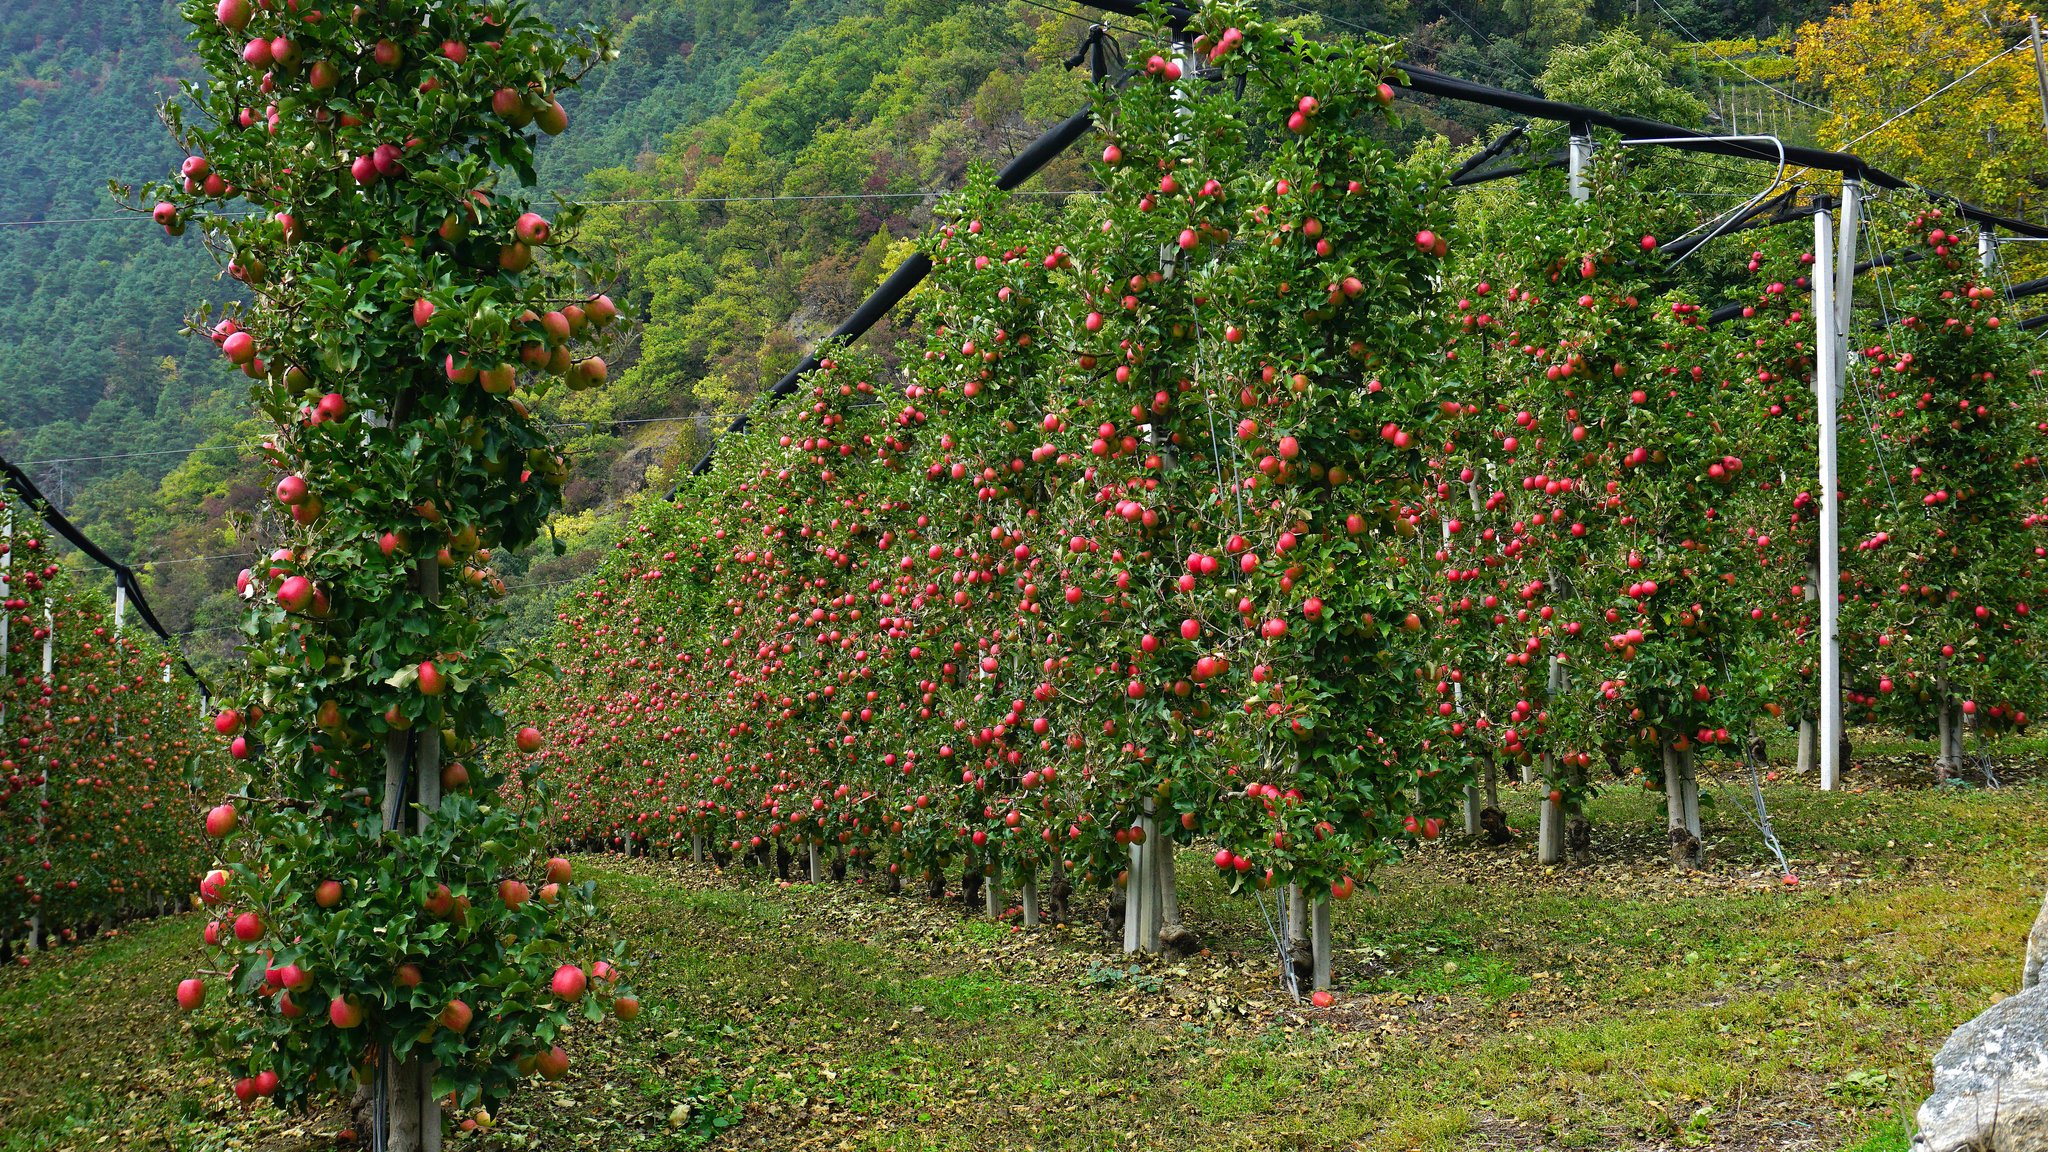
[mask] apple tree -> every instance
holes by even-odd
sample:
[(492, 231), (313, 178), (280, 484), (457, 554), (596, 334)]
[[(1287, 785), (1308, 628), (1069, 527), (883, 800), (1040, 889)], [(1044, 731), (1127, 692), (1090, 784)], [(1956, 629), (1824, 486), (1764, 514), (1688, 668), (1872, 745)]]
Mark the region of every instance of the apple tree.
[(609, 50), (591, 30), (563, 34), (519, 0), (411, 0), (328, 8), (251, 0), (187, 1), (190, 42), (207, 74), (163, 110), (187, 157), (177, 177), (143, 190), (168, 231), (196, 229), (247, 299), (194, 320), (250, 378), (252, 401), (276, 426), (265, 446), (285, 527), (271, 556), (239, 578), (250, 686), (214, 722), (244, 770), (243, 784), (207, 816), (222, 862), (204, 883), (212, 961), (179, 992), (207, 1043), (239, 1073), (235, 1093), (297, 1107), (374, 1082), (397, 1148), (438, 1147), (445, 1111), (489, 1107), (529, 1075), (562, 1076), (572, 1032), (614, 1006), (623, 1017), (638, 1010), (621, 983), (616, 949), (594, 933), (594, 889), (544, 852), (537, 731), (512, 732), (496, 698), (517, 677), (544, 671), (489, 643), (486, 629), (503, 588), (491, 558), (533, 543), (558, 503), (566, 465), (531, 399), (605, 378), (599, 342), (616, 313), (571, 241), (580, 213), (570, 204), (546, 217), (532, 188), (535, 137), (566, 128), (559, 96)]

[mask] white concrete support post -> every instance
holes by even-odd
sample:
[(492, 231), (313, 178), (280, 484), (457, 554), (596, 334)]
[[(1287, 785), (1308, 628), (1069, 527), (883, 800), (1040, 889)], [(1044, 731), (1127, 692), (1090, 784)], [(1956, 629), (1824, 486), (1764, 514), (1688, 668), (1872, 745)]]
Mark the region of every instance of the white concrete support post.
[(1007, 899), (1001, 885), (1001, 873), (998, 869), (985, 874), (982, 890), (985, 915), (992, 920), (1000, 918), (1007, 907)]
[[(11, 585), (9, 579), (13, 530), (13, 508), (9, 505), (0, 511), (0, 600), (11, 599)], [(0, 608), (0, 680), (4, 680), (10, 672), (11, 644), (10, 630), (11, 611)], [(4, 727), (6, 716), (5, 698), (0, 698), (0, 727)]]
[(693, 864), (702, 864), (704, 860), (704, 835), (700, 832), (692, 832), (691, 860)]
[(1987, 276), (1994, 271), (1997, 260), (1997, 254), (1995, 228), (1988, 224), (1980, 226), (1977, 241), (1980, 268)]
[[(1539, 863), (1546, 865), (1560, 864), (1563, 860), (1565, 816), (1561, 799), (1552, 799), (1552, 794), (1561, 791), (1557, 786), (1558, 767), (1554, 754), (1547, 751), (1542, 754), (1542, 780), (1551, 787), (1541, 798), (1539, 804)], [(1546, 690), (1551, 697), (1565, 690), (1565, 667), (1553, 656), (1548, 665)]]
[(1551, 800), (1550, 791), (1555, 791), (1556, 760), (1551, 753), (1542, 753), (1542, 783), (1551, 787), (1539, 800), (1539, 819), (1538, 840), (1539, 864), (1554, 865), (1563, 861), (1563, 823), (1561, 802)]
[[(418, 735), (415, 796), (418, 806), (416, 829), (419, 833), (425, 833), (431, 820), (440, 807), (442, 796), (441, 773), (442, 742), (440, 724), (430, 722)], [(441, 578), (439, 562), (435, 556), (425, 555), (417, 563), (418, 587), (429, 605), (438, 605), (441, 600)], [(439, 1123), (434, 1126), (433, 1147), (439, 1148)], [(431, 1107), (431, 1101), (424, 1101), (423, 1107)]]
[(1035, 929), (1041, 925), (1041, 913), (1038, 887), (1035, 876), (1021, 881), (1019, 893), (1022, 917), (1022, 926), (1027, 929)]
[(1820, 519), (1818, 544), (1820, 573), (1816, 588), (1819, 601), (1820, 717), (1820, 788), (1832, 791), (1839, 782), (1842, 716), (1839, 650), (1839, 481), (1837, 473), (1837, 404), (1841, 379), (1835, 277), (1827, 274), (1834, 266), (1834, 215), (1826, 198), (1820, 200), (1814, 218), (1814, 302), (1817, 362), (1815, 377), (1819, 432)]
[(1469, 836), (1477, 836), (1480, 831), (1480, 812), (1482, 807), (1481, 790), (1479, 783), (1466, 784), (1464, 789), (1463, 810), (1464, 833)]
[[(46, 599), (43, 610), (45, 635), (41, 663), (41, 674), (46, 698), (53, 698), (52, 688), (56, 629), (54, 615)], [(51, 765), (46, 757), (41, 763), (38, 775), (39, 802), (36, 815), (37, 843), (43, 864), (48, 864), (47, 821), (48, 777)], [(44, 917), (40, 902), (32, 917), (27, 949), (35, 952), (44, 944)], [(39, 880), (36, 888), (39, 894), (47, 895), (46, 880)], [(45, 723), (53, 721), (52, 709), (46, 708)]]
[(1591, 165), (1593, 156), (1593, 142), (1590, 125), (1573, 124), (1568, 145), (1568, 186), (1571, 197), (1575, 202), (1587, 202), (1590, 198), (1590, 189), (1586, 182), (1586, 174)]
[(1331, 983), (1332, 946), (1331, 935), (1331, 898), (1327, 890), (1316, 894), (1312, 912), (1312, 942), (1314, 973), (1313, 984), (1316, 991), (1328, 990)]
[(1155, 818), (1149, 802), (1135, 825), (1142, 831), (1142, 843), (1129, 844), (1129, 868), (1127, 876), (1123, 948), (1126, 953), (1157, 952), (1159, 945), (1159, 935), (1163, 920), (1156, 853), (1162, 849)]
[(819, 846), (814, 842), (809, 844), (807, 854), (808, 878), (810, 882), (815, 883), (821, 882), (823, 878), (823, 870)]

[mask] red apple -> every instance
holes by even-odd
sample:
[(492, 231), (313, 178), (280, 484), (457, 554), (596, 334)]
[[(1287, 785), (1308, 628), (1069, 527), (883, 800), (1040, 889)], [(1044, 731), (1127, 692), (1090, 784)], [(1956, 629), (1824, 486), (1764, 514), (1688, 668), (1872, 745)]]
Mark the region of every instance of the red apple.
[(205, 819), (206, 834), (214, 838), (224, 838), (232, 833), (237, 823), (237, 811), (233, 803), (223, 803), (210, 810)]
[(289, 576), (280, 584), (277, 594), (277, 602), (289, 612), (301, 612), (312, 604), (315, 588), (313, 582), (302, 576)]
[(336, 1027), (342, 1029), (352, 1029), (362, 1025), (366, 1013), (359, 1001), (352, 997), (344, 996), (336, 996), (330, 1001), (329, 1012), (330, 1022)]
[(497, 89), (493, 94), (492, 101), (493, 113), (516, 128), (523, 128), (532, 122), (533, 114), (526, 106), (523, 96), (516, 89), (505, 87)]
[(533, 212), (525, 212), (518, 217), (514, 225), (514, 233), (522, 243), (533, 245), (545, 245), (549, 239), (551, 234), (551, 225), (546, 219)]
[(438, 1023), (459, 1035), (465, 1033), (473, 1018), (473, 1010), (459, 998), (449, 1002), (437, 1016)]
[(564, 964), (557, 969), (551, 980), (551, 989), (557, 997), (572, 1003), (580, 1000), (587, 987), (587, 978), (582, 968), (573, 964)]
[(176, 991), (176, 1000), (181, 1009), (189, 1012), (197, 1009), (203, 1004), (207, 987), (202, 979), (194, 977), (185, 979), (178, 984)]

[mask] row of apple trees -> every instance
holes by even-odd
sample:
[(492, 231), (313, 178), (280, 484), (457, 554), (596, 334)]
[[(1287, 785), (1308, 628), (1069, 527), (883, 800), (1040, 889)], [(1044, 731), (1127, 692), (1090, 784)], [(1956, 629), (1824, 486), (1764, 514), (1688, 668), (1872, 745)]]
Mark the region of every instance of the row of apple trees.
[[(1584, 801), (1604, 783), (1664, 790), (1676, 863), (1700, 860), (1697, 760), (1742, 758), (1755, 737), (1814, 711), (1816, 491), (1811, 225), (1723, 238), (1680, 265), (1659, 244), (1695, 223), (1693, 210), (1617, 160), (1596, 167), (1588, 204), (1539, 175), (1479, 212), (1464, 210), (1425, 151), (1403, 162), (1364, 130), (1384, 115), (1389, 57), (1374, 47), (1301, 45), (1220, 7), (1202, 17), (1197, 60), (1232, 83), (1199, 83), (1161, 55), (1098, 100), (1103, 194), (1044, 213), (974, 184), (924, 241), (935, 271), (914, 305), (924, 339), (900, 365), (839, 348), (667, 504), (653, 505), (563, 617), (554, 655), (570, 673), (544, 697), (566, 841), (828, 855), (927, 883), (958, 867), (1007, 888), (1132, 883), (1151, 844), (1195, 841), (1236, 888), (1299, 885), (1341, 897), (1405, 844), (1432, 837), (1504, 765), (1545, 781), (1548, 851), (1587, 851)], [(1936, 208), (1874, 208), (1887, 249), (1844, 409), (1846, 635), (1855, 706), (1930, 725), (1947, 704), (1983, 736), (2021, 725), (2040, 688), (2031, 668), (2040, 409), (2019, 340)]]
[(199, 825), (202, 798), (225, 782), (227, 758), (203, 733), (196, 685), (180, 671), (167, 676), (174, 656), (145, 636), (117, 629), (108, 604), (60, 565), (36, 518), (20, 504), (0, 495), (0, 523), (13, 515), (15, 532), (0, 542), (0, 829), (0, 955), (28, 963), (31, 948), (81, 939), (139, 916), (161, 913), (190, 899), (210, 852)]

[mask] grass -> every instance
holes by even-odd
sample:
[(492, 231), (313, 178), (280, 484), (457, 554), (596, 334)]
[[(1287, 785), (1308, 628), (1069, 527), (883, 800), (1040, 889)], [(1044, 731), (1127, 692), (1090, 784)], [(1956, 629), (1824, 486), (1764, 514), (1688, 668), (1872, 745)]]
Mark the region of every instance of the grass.
[[(1952, 1028), (2014, 988), (2048, 841), (2048, 785), (1821, 793), (1789, 780), (1766, 787), (1770, 813), (1802, 882), (1789, 889), (1745, 817), (1746, 785), (1732, 779), (1708, 784), (1709, 870), (1677, 878), (1661, 863), (1662, 796), (1615, 789), (1594, 806), (1598, 860), (1585, 868), (1540, 869), (1527, 842), (1499, 851), (1458, 841), (1432, 845), (1336, 910), (1338, 1004), (1326, 1011), (1296, 1005), (1274, 990), (1272, 944), (1255, 908), (1222, 892), (1195, 852), (1182, 859), (1183, 904), (1209, 950), (1183, 962), (1126, 960), (1093, 924), (1100, 904), (1081, 906), (1074, 925), (1027, 934), (918, 896), (889, 897), (860, 883), (803, 885), (655, 860), (586, 859), (637, 959), (643, 1017), (577, 1037), (569, 1080), (528, 1090), (464, 1145), (480, 1149), (1146, 1149), (1753, 1149), (1902, 1152), (1934, 1050)], [(331, 1149), (339, 1116), (291, 1117), (223, 1105), (225, 1083), (183, 1050), (169, 988), (197, 957), (198, 920), (176, 916), (0, 974), (0, 1149)], [(1533, 827), (1533, 795), (1509, 790), (1516, 827)]]

